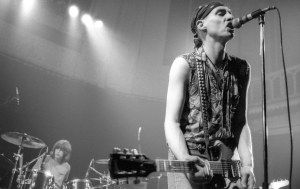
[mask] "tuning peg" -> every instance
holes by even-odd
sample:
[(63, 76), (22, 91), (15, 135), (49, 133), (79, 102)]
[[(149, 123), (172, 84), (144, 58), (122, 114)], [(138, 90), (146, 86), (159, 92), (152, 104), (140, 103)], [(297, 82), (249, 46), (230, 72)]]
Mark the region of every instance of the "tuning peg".
[(117, 147), (114, 147), (113, 149), (113, 153), (120, 153), (121, 151), (121, 149)]
[(123, 151), (124, 154), (130, 154), (130, 150), (128, 148), (124, 148)]
[(132, 149), (131, 152), (133, 155), (139, 155), (139, 154), (137, 149)]

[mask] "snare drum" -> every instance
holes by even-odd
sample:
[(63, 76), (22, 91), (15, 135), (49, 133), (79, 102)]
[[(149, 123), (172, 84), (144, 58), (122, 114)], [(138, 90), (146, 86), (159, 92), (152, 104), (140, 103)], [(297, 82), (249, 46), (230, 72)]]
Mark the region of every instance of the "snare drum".
[(48, 171), (44, 171), (40, 170), (41, 171), (33, 170), (31, 174), (32, 179), (32, 183), (29, 185), (29, 189), (52, 189), (54, 185), (54, 178), (52, 174)]
[(92, 189), (92, 187), (91, 183), (89, 179), (75, 179), (68, 181), (66, 185), (67, 189)]

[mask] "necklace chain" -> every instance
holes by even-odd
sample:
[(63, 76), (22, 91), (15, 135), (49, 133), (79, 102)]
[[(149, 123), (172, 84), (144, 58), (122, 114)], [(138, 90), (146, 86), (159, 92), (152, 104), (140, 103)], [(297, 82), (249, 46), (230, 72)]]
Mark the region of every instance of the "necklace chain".
[(197, 54), (201, 57), (202, 57), (202, 53), (204, 52), (206, 57), (213, 66), (216, 73), (217, 72), (219, 75), (220, 71), (224, 71), (223, 69), (225, 68), (225, 64), (222, 62), (221, 66), (218, 66), (215, 64), (213, 62), (210, 58), (205, 51), (203, 47), (202, 46), (202, 50), (201, 54), (197, 48), (196, 50)]
[(207, 62), (209, 61), (211, 66), (210, 66), (213, 71), (215, 74), (215, 79), (217, 80), (217, 84), (220, 88), (222, 85), (224, 77), (223, 79), (223, 77), (225, 65), (227, 63), (223, 64), (223, 62), (220, 67), (217, 67), (207, 55), (203, 48), (202, 46), (202, 50), (201, 54), (197, 48), (196, 50), (197, 54), (201, 57), (202, 57), (202, 53), (204, 52), (207, 59), (209, 59), (205, 61)]

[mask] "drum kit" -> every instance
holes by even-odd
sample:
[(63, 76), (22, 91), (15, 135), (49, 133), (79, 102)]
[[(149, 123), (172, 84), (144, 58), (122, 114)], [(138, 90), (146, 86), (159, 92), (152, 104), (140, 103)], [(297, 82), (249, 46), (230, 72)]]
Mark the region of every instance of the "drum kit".
[[(39, 159), (44, 158), (48, 151), (48, 147), (42, 140), (24, 133), (14, 132), (8, 132), (1, 134), (1, 138), (7, 142), (18, 146), (18, 152), (13, 154), (14, 162), (0, 153), (0, 189), (10, 189), (14, 188), (21, 189), (56, 189), (55, 179), (51, 173), (43, 170), (29, 169), (30, 165), (31, 165)], [(88, 167), (88, 169), (84, 179), (74, 179), (67, 182), (63, 185), (63, 189), (124, 189), (124, 185), (117, 185), (119, 182), (111, 179), (108, 173), (106, 174), (101, 172), (97, 170), (95, 165), (108, 165), (108, 159), (102, 159), (96, 160), (92, 159)], [(22, 152), (23, 148), (41, 149), (46, 148), (46, 152), (40, 155), (24, 165), (23, 164), (23, 154)], [(14, 179), (17, 185), (15, 188), (13, 184)], [(93, 171), (94, 178), (90, 176)]]
[[(1, 138), (6, 141), (10, 143), (18, 146), (18, 151), (13, 156), (15, 160), (14, 163), (8, 158), (1, 154), (0, 162), (1, 160), (1, 170), (0, 183), (3, 185), (0, 187), (10, 189), (12, 188), (12, 184), (16, 174), (18, 174), (16, 181), (17, 183), (17, 188), (22, 189), (22, 188), (27, 189), (37, 189), (41, 188), (46, 189), (50, 189), (51, 185), (54, 183), (54, 179), (52, 175), (47, 172), (43, 171), (33, 170), (28, 170), (29, 165), (30, 165), (43, 156), (45, 156), (46, 152), (38, 157), (27, 163), (23, 166), (23, 156), (22, 152), (23, 148), (31, 148), (35, 149), (44, 148), (48, 146), (41, 140), (35, 137), (29, 135), (25, 133), (13, 132), (6, 132), (8, 133), (1, 134)], [(6, 181), (9, 180), (9, 182)]]

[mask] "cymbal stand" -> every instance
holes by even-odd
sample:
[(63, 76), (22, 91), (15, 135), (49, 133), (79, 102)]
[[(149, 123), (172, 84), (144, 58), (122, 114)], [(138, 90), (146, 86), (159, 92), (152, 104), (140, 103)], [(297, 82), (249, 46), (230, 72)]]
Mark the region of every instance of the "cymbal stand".
[(108, 185), (113, 184), (116, 182), (108, 177), (110, 176), (108, 176), (96, 170), (94, 167), (90, 167), (90, 169), (94, 172), (99, 175), (99, 184), (102, 184), (104, 182)]
[(13, 171), (12, 169), (12, 173), (9, 184), (8, 189), (11, 189), (13, 179), (15, 174), (17, 170), (17, 163), (20, 161), (18, 160), (22, 160), (20, 162), (20, 166), (19, 175), (21, 178), (22, 170), (22, 164), (21, 166), (23, 159), (23, 154), (21, 154), (21, 152), (23, 148), (24, 136), (22, 136), (22, 140), (20, 145), (19, 146), (17, 154), (14, 154), (15, 161)]
[(101, 177), (105, 177), (103, 176), (105, 175), (95, 169), (94, 167), (91, 167), (89, 168)]

